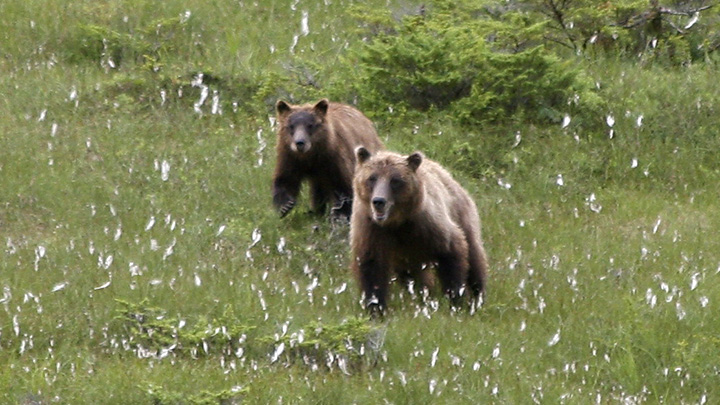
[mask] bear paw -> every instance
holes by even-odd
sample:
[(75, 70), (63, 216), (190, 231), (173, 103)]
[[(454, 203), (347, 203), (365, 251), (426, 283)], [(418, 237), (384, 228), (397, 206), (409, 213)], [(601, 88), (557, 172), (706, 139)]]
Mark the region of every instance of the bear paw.
[(332, 206), (330, 212), (332, 217), (337, 219), (342, 218), (349, 220), (352, 210), (352, 197), (348, 197), (344, 195), (339, 195), (336, 199), (336, 203)]

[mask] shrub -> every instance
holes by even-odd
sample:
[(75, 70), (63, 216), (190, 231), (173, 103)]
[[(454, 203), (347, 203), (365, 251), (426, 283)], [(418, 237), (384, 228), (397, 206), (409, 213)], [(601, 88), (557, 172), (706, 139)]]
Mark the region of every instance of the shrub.
[[(570, 61), (563, 62), (541, 45), (529, 46), (530, 42), (523, 39), (535, 37), (539, 27), (526, 20), (516, 19), (511, 22), (516, 26), (503, 26), (492, 20), (475, 18), (472, 13), (458, 13), (452, 6), (438, 7), (433, 14), (405, 17), (393, 27), (381, 31), (373, 24), (373, 30), (379, 33), (356, 50), (360, 80), (355, 84), (361, 102), (368, 110), (386, 106), (401, 110), (409, 108), (424, 111), (431, 108), (448, 109), (463, 122), (470, 125), (507, 121), (515, 113), (532, 122), (559, 121), (570, 108), (579, 109), (570, 102), (574, 99), (593, 100), (596, 105), (599, 98), (590, 96), (592, 88)], [(505, 37), (498, 39), (498, 32), (515, 33), (517, 38)]]

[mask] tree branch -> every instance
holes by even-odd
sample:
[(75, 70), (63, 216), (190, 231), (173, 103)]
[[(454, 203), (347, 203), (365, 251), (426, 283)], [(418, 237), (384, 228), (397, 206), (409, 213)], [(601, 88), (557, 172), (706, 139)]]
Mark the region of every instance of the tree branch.
[(577, 51), (577, 45), (572, 37), (568, 28), (566, 24), (563, 11), (567, 6), (566, 0), (561, 0), (563, 5), (559, 5), (555, 0), (546, 0), (543, 2), (550, 11), (550, 17), (554, 19), (560, 26), (563, 32), (572, 46), (570, 46), (573, 50)]
[(680, 34), (685, 34), (686, 32), (682, 29), (677, 26), (671, 21), (667, 19), (664, 19), (662, 20), (668, 24)]
[[(624, 22), (617, 24), (620, 26), (627, 29), (631, 29), (641, 25), (643, 25), (659, 16), (665, 15), (688, 16), (692, 16), (715, 6), (717, 4), (712, 4), (691, 9), (683, 10), (677, 10), (660, 6), (656, 0), (651, 0), (651, 4), (650, 9), (644, 11), (636, 15), (630, 17)], [(666, 22), (680, 33), (683, 34), (686, 33), (667, 19), (662, 20)]]
[(714, 4), (705, 6), (699, 7), (695, 9), (687, 10), (680, 11), (664, 7), (659, 8), (660, 13), (664, 14), (677, 15), (691, 16), (696, 13), (707, 10), (716, 5)]

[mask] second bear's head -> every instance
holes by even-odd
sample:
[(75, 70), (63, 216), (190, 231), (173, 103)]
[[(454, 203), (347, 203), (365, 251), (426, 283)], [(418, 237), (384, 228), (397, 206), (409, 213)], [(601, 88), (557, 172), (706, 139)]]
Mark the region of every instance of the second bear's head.
[(380, 151), (372, 154), (365, 148), (361, 146), (355, 149), (357, 165), (354, 177), (353, 189), (355, 194), (354, 198), (361, 207), (359, 215), (368, 215), (372, 221), (381, 226), (399, 226), (412, 216), (421, 206), (424, 192), (421, 179), (421, 164), (423, 160), (423, 156), (419, 151), (407, 156), (387, 151)]
[(326, 141), (329, 133), (326, 122), (326, 117), (329, 105), (328, 99), (323, 99), (313, 105), (312, 104), (300, 105), (292, 105), (280, 100), (276, 103), (276, 107), (278, 124), (278, 142), (279, 146), (286, 147), (300, 156), (309, 154), (313, 148), (317, 149), (323, 145)]

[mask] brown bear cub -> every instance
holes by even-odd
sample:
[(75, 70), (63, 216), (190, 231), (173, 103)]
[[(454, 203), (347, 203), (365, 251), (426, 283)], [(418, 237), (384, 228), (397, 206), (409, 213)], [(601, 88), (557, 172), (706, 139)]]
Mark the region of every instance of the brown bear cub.
[(282, 217), (288, 214), (296, 203), (302, 182), (307, 179), (310, 185), (312, 211), (321, 214), (325, 212), (327, 203), (332, 203), (332, 215), (349, 217), (351, 210), (352, 182), (355, 166), (354, 149), (361, 144), (371, 151), (381, 150), (383, 146), (371, 121), (355, 108), (323, 99), (315, 104), (291, 105), (281, 100), (276, 103), (278, 129), (276, 150), (277, 160), (273, 182), (273, 202)]
[(386, 308), (386, 303), (391, 275), (403, 281), (416, 280), (423, 286), (431, 286), (433, 279), (424, 268), (428, 265), (434, 266), (443, 291), (450, 298), (453, 305), (458, 305), (467, 288), (472, 295), (473, 305), (479, 302), (480, 295), (484, 294), (487, 260), (481, 237), (480, 220), (475, 203), (467, 193), (442, 166), (417, 152), (407, 156), (387, 151), (372, 153), (364, 147), (358, 147), (355, 152), (358, 163), (354, 178), (354, 193), (351, 224), (352, 271), (358, 279), (364, 294), (365, 305), (374, 314), (382, 314)]

